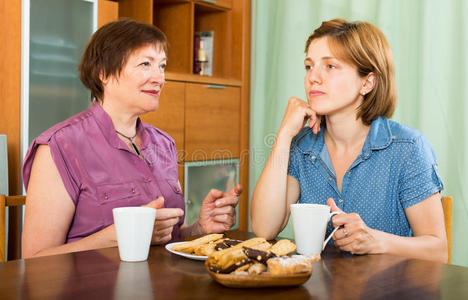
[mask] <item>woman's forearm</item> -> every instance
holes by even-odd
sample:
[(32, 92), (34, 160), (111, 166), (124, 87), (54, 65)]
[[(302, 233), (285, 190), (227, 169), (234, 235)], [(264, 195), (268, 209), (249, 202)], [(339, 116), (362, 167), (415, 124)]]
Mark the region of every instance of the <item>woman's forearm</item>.
[(112, 247), (117, 246), (116, 234), (114, 225), (111, 225), (91, 235), (77, 241), (69, 243), (54, 247), (47, 248), (39, 251), (35, 252), (29, 250), (23, 251), (23, 258), (28, 258), (44, 256), (60, 254), (89, 250), (103, 248)]
[(374, 230), (375, 234), (378, 238), (380, 244), (376, 248), (376, 253), (383, 253), (408, 257), (422, 259), (437, 261), (447, 263), (448, 257), (448, 250), (446, 240), (436, 236), (430, 235), (424, 235), (412, 237), (403, 237), (376, 230)]
[(288, 136), (282, 136), (279, 132), (267, 162), (260, 176), (253, 194), (251, 205), (251, 210), (252, 228), (255, 234), (268, 239), (276, 237), (283, 227), (284, 221), (287, 216), (286, 200), (287, 186), (287, 172), (290, 150), (290, 146), (292, 138)]

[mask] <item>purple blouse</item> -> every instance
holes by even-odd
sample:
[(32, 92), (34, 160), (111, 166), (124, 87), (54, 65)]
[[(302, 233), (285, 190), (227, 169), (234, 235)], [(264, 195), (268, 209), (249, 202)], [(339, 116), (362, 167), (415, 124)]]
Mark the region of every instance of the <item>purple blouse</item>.
[[(67, 235), (67, 243), (81, 239), (103, 229), (113, 223), (112, 209), (116, 207), (133, 206), (141, 206), (161, 196), (165, 198), (164, 207), (185, 209), (183, 196), (178, 181), (177, 154), (174, 141), (170, 136), (158, 129), (142, 122), (138, 119), (137, 130), (141, 140), (141, 152), (145, 161), (132, 152), (116, 133), (110, 117), (96, 101), (90, 108), (50, 128), (33, 141), (25, 157), (22, 172), (24, 185), (27, 191), (33, 161), (39, 144), (47, 144), (50, 148), (51, 154), (67, 191), (75, 205), (75, 213)], [(183, 223), (185, 216), (181, 216), (172, 233), (172, 240), (180, 238), (180, 227)]]

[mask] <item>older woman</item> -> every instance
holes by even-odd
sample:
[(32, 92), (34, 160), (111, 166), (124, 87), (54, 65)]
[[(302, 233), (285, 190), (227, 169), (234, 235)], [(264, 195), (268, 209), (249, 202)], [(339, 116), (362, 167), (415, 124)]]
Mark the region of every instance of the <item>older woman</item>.
[(164, 72), (166, 65), (167, 42), (163, 33), (156, 27), (127, 19), (109, 23), (98, 30), (91, 39), (83, 55), (79, 68), (81, 81), (91, 92), (92, 104), (90, 108), (47, 130), (33, 141), (24, 161), (23, 178), (27, 193), (27, 198), (22, 240), (23, 257), (46, 255), (113, 246), (117, 245), (112, 215), (112, 208), (124, 206), (150, 206), (158, 209), (151, 244), (161, 244), (187, 235), (219, 232), (229, 229), (235, 222), (235, 207), (242, 189), (238, 186), (226, 194), (212, 189), (203, 201), (198, 222), (191, 226), (184, 224), (184, 201), (178, 181), (177, 156), (174, 140), (166, 133), (141, 121), (138, 116), (158, 109), (159, 97), (165, 81)]
[[(269, 238), (275, 237), (287, 224), (290, 212), (289, 205), (296, 202), (307, 203), (328, 204), (332, 210), (345, 212), (333, 217), (333, 225), (342, 227), (334, 234), (334, 244), (342, 250), (358, 254), (385, 253), (446, 262), (447, 258), (447, 247), (442, 208), (439, 193), (443, 186), (437, 172), (436, 160), (430, 143), (420, 132), (387, 119), (392, 116), (396, 103), (393, 56), (391, 49), (383, 33), (373, 25), (363, 22), (350, 23), (340, 18), (323, 23), (307, 40), (305, 64), (306, 73), (304, 82), (308, 103), (294, 97), (290, 99), (272, 151), (255, 189), (251, 205), (252, 227), (256, 234)], [(309, 126), (304, 127), (309, 120)]]

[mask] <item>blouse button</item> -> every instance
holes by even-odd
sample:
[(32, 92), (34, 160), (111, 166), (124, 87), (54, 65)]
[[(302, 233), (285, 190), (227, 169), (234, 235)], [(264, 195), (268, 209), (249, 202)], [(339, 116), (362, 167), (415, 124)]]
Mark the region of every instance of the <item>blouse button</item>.
[(151, 178), (149, 178), (145, 181), (150, 182), (151, 182)]
[(135, 193), (135, 189), (132, 188), (132, 191), (130, 192)]
[(329, 176), (328, 180), (332, 180), (331, 176), (330, 178)]
[(106, 195), (103, 197), (107, 200), (109, 198), (108, 195)]
[(343, 203), (344, 200), (343, 199), (339, 199), (339, 202), (342, 203)]

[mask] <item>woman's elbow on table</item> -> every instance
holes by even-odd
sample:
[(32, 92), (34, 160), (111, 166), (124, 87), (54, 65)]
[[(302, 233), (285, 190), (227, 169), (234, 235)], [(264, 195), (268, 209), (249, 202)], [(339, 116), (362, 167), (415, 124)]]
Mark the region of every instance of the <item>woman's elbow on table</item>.
[(252, 230), (257, 237), (262, 237), (266, 239), (267, 240), (271, 240), (277, 237), (277, 236), (279, 232), (273, 229), (271, 225), (267, 225), (267, 223), (258, 222), (254, 222), (254, 219), (252, 219)]

